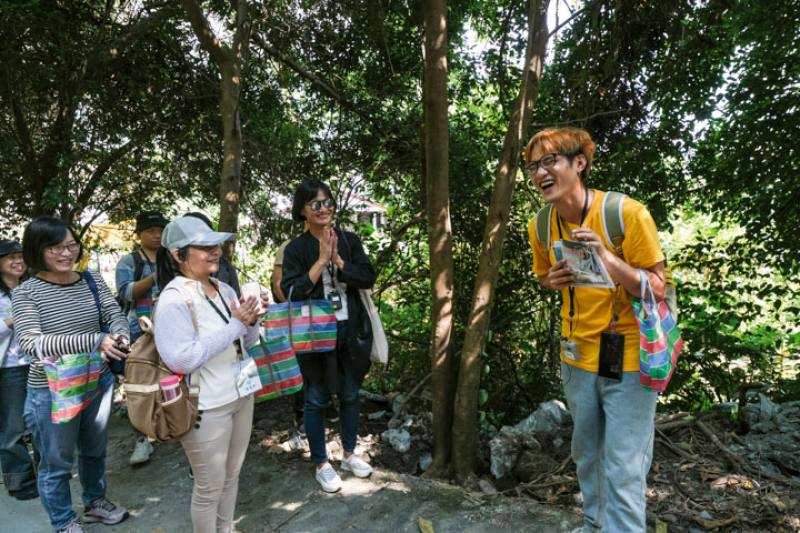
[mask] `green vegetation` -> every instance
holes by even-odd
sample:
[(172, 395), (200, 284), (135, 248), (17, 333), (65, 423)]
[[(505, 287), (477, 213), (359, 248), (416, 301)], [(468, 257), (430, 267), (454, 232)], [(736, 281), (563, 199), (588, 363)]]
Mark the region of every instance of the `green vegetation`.
[[(550, 10), (564, 26), (551, 36), (538, 94), (524, 139), (546, 125), (576, 124), (590, 131), (599, 146), (589, 186), (625, 192), (645, 203), (655, 217), (677, 279), (686, 349), (664, 407), (700, 409), (735, 399), (743, 382), (767, 382), (777, 397), (800, 399), (800, 238), (800, 132), (800, 3), (777, 0), (551, 1)], [(266, 274), (273, 247), (300, 230), (275, 209), (274, 198), (288, 194), (302, 177), (324, 179), (343, 192), (356, 187), (388, 208), (389, 224), (381, 233), (359, 227), (381, 273), (376, 290), (391, 345), (391, 365), (373, 374), (369, 386), (379, 389), (410, 388), (431, 371), (431, 287), (426, 201), (422, 38), (423, 2), (378, 0), (272, 0), (249, 4), (246, 14), (250, 40), (243, 46), (238, 114), (241, 125), (240, 227), (258, 246), (248, 269)], [(32, 216), (49, 212), (86, 226), (97, 213), (121, 222), (144, 208), (176, 209), (176, 201), (190, 201), (218, 211), (224, 139), (220, 107), (221, 70), (200, 46), (184, 9), (174, 1), (0, 0), (0, 191), (0, 231), (7, 232)], [(528, 30), (528, 7), (516, 0), (447, 2), (450, 214), (453, 245), (453, 330), (450, 351), (458, 361), (472, 304), (487, 211), (504, 138), (519, 87)], [(525, 227), (540, 201), (518, 173), (496, 282), (477, 398), (481, 431), (489, 432), (528, 414), (539, 401), (561, 395), (558, 374), (558, 297), (539, 288), (533, 277)], [(228, 40), (240, 26), (243, 2), (198, 1), (213, 28)]]

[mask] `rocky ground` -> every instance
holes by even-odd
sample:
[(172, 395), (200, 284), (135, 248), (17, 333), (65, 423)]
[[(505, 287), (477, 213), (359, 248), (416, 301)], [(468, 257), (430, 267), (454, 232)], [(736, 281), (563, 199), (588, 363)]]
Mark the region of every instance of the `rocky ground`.
[[(403, 395), (384, 397), (367, 394), (363, 401), (359, 450), (377, 469), (369, 481), (343, 475), (345, 486), (341, 493), (330, 496), (318, 490), (303, 442), (291, 439), (293, 427), (290, 400), (284, 399), (257, 405), (252, 440), (240, 483), (237, 526), (241, 532), (281, 531), (286, 532), (462, 532), (577, 531), (581, 523), (580, 495), (569, 455), (570, 416), (559, 402), (548, 402), (516, 426), (503, 428), (493, 441), (486, 444), (479, 477), (465, 489), (419, 477), (430, 462), (430, 418), (425, 399), (407, 400)], [(648, 519), (650, 531), (727, 531), (731, 532), (800, 531), (800, 402), (778, 405), (759, 395), (744, 410), (745, 428), (724, 409), (696, 415), (681, 413), (658, 417), (654, 462), (648, 481)], [(89, 531), (180, 532), (191, 530), (188, 512), (192, 482), (188, 477), (188, 464), (179, 444), (158, 444), (150, 464), (133, 469), (126, 463), (135, 441), (132, 430), (121, 413), (113, 417), (109, 442), (109, 481), (111, 497), (130, 508), (133, 517), (117, 527), (91, 526)], [(35, 532), (49, 530), (38, 500), (23, 503), (0, 495), (0, 531)], [(342, 457), (335, 423), (329, 426), (329, 451), (334, 460)]]
[[(577, 510), (540, 505), (525, 498), (504, 498), (489, 502), (472, 497), (469, 492), (453, 486), (397, 472), (383, 466), (382, 458), (389, 458), (387, 464), (402, 464), (404, 455), (378, 442), (378, 436), (368, 436), (362, 440), (363, 450), (377, 468), (371, 479), (363, 480), (345, 475), (343, 491), (329, 496), (318, 489), (309, 460), (302, 451), (285, 452), (280, 445), (288, 440), (292, 426), (291, 404), (287, 399), (257, 405), (252, 441), (242, 473), (237, 510), (237, 528), (243, 532), (400, 532), (434, 531), (438, 533), (548, 531), (573, 531), (582, 523)], [(176, 533), (191, 531), (189, 506), (192, 483), (188, 476), (188, 464), (178, 444), (158, 444), (150, 463), (133, 469), (126, 463), (134, 445), (134, 433), (124, 417), (114, 415), (110, 430), (108, 472), (110, 498), (130, 508), (132, 517), (116, 527), (88, 526), (89, 531)], [(38, 500), (19, 502), (3, 494), (0, 498), (0, 532), (33, 533), (50, 531), (45, 514)], [(380, 424), (365, 417), (376, 407), (365, 400), (364, 425)], [(335, 458), (339, 449), (336, 431), (329, 434)], [(79, 484), (73, 479), (73, 498), (78, 509)]]

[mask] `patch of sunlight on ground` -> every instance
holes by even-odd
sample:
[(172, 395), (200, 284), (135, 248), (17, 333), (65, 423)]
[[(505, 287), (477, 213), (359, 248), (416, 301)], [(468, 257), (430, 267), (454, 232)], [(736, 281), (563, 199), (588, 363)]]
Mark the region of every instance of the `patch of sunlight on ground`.
[(272, 509), (279, 509), (286, 510), (292, 512), (296, 510), (302, 506), (303, 502), (299, 502), (288, 502), (290, 503), (276, 502), (268, 506)]

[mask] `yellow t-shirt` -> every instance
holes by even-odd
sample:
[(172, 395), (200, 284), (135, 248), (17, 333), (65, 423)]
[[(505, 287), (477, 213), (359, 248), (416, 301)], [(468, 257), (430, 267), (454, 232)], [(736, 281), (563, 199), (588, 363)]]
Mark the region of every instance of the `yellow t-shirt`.
[[(588, 371), (597, 372), (599, 364), (599, 350), (601, 333), (610, 327), (614, 297), (614, 289), (580, 288), (575, 289), (573, 325), (571, 339), (577, 344), (580, 357), (577, 361), (561, 356), (563, 362)], [(623, 256), (627, 264), (635, 268), (647, 269), (665, 260), (659, 244), (656, 226), (650, 214), (642, 204), (630, 198), (625, 198), (623, 205), (623, 217), (625, 236), (622, 246)], [(631, 297), (623, 287), (619, 287), (617, 332), (625, 336), (623, 371), (639, 371), (639, 327), (632, 310)], [(533, 251), (533, 271), (538, 276), (544, 276), (555, 261), (551, 244), (560, 238), (554, 209), (550, 236), (551, 250), (546, 251), (543, 244), (536, 240), (535, 217), (530, 220), (528, 227), (529, 240)], [(603, 240), (610, 251), (614, 249), (608, 240), (602, 227), (602, 204), (605, 192), (595, 190), (594, 198), (583, 225), (595, 231)], [(562, 337), (570, 337), (569, 314), (569, 291), (565, 287), (562, 291)], [(578, 228), (577, 224), (564, 223), (561, 228), (570, 228), (563, 236), (568, 240), (572, 230)]]

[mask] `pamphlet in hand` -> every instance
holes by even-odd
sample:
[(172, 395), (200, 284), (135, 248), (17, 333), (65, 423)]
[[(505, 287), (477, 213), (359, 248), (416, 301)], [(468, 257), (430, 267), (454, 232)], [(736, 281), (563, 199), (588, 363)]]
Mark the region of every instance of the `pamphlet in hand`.
[(572, 286), (577, 287), (610, 288), (615, 288), (614, 284), (604, 265), (594, 250), (582, 242), (576, 241), (557, 240), (553, 245), (553, 249), (556, 262), (566, 258), (566, 267), (574, 273), (576, 279)]

